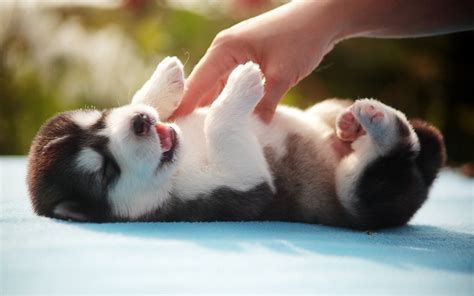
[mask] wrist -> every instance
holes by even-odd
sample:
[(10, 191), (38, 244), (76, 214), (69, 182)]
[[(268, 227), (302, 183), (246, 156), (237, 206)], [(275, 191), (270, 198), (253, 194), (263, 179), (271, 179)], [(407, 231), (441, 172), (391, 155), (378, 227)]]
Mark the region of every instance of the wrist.
[(345, 39), (356, 37), (375, 37), (384, 38), (388, 37), (392, 38), (401, 37), (415, 37), (473, 29), (474, 25), (472, 14), (474, 7), (469, 1), (454, 2), (451, 4), (445, 0), (419, 0), (408, 3), (403, 1), (391, 0), (334, 0), (326, 2), (326, 14), (335, 16), (334, 22), (338, 22), (337, 26), (339, 31), (336, 42)]
[[(342, 32), (341, 33), (341, 40), (356, 37), (371, 37), (376, 36), (385, 31), (389, 27), (393, 26), (393, 16), (401, 5), (401, 2), (388, 0), (384, 1), (376, 0), (371, 0), (343, 1), (345, 0), (338, 1), (336, 0), (337, 4), (339, 10), (344, 23)], [(395, 19), (399, 18), (398, 15)]]
[(309, 26), (319, 37), (324, 36), (332, 46), (343, 40), (356, 37), (376, 35), (378, 31), (383, 31), (384, 27), (380, 24), (385, 24), (388, 20), (391, 11), (396, 9), (397, 1), (383, 1), (383, 6), (380, 0), (317, 0), (313, 1), (293, 1), (292, 4), (299, 7), (301, 13), (308, 15), (310, 20)]

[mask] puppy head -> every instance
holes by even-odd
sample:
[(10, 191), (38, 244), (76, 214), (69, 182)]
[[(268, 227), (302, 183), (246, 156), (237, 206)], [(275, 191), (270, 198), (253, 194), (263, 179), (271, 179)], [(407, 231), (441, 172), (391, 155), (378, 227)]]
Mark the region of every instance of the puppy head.
[(171, 175), (176, 167), (180, 152), (179, 131), (176, 126), (160, 123), (156, 110), (149, 106), (137, 104), (100, 112), (95, 110), (83, 110), (59, 114), (43, 125), (36, 136), (30, 149), (27, 180), (33, 208), (38, 215), (81, 221), (106, 221), (138, 219), (157, 208), (164, 201), (158, 197), (166, 194), (158, 194), (168, 190)]

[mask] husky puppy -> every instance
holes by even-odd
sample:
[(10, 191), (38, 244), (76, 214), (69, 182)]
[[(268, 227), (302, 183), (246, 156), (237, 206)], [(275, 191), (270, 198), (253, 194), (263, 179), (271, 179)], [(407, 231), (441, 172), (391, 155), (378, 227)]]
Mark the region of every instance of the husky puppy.
[(30, 149), (27, 181), (33, 208), (37, 214), (67, 220), (99, 222), (120, 221), (221, 221), (272, 220), (314, 223), (360, 229), (376, 229), (406, 224), (427, 198), (429, 189), (445, 159), (445, 150), (442, 137), (438, 130), (424, 122), (407, 120), (404, 114), (375, 100), (326, 100), (304, 111), (280, 105), (271, 124), (264, 124), (251, 112), (264, 94), (264, 79), (258, 65), (251, 62), (237, 67), (231, 74), (223, 91), (210, 107), (196, 110), (191, 114), (172, 123), (165, 122), (179, 104), (184, 88), (183, 66), (177, 58), (166, 58), (158, 66), (150, 79), (135, 95), (129, 105), (105, 111), (83, 110), (61, 113), (42, 125)]

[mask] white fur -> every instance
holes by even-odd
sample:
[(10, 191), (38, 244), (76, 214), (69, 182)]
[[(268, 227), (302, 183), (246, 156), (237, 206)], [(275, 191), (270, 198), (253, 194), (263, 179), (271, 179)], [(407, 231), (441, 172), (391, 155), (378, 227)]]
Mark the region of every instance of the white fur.
[(87, 221), (87, 217), (83, 214), (79, 212), (75, 211), (72, 211), (69, 207), (70, 204), (67, 202), (63, 202), (59, 204), (54, 208), (53, 212), (56, 217), (63, 217), (69, 219), (73, 219), (79, 221)]
[(78, 168), (87, 172), (96, 172), (101, 169), (103, 161), (103, 159), (101, 155), (92, 149), (90, 148), (85, 148), (80, 151), (80, 152), (76, 159), (76, 165)]
[(71, 116), (72, 120), (79, 126), (83, 129), (87, 129), (91, 127), (92, 125), (98, 121), (101, 116), (101, 112), (100, 112), (96, 110), (91, 110), (83, 111), (85, 110), (81, 110), (78, 112), (74, 112)]

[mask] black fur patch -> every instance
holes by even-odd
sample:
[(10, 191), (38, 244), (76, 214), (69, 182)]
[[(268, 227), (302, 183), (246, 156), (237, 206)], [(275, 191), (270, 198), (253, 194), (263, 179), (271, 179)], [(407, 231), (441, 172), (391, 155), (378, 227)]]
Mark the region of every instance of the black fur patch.
[[(357, 199), (357, 216), (351, 226), (356, 228), (369, 229), (375, 229), (399, 226), (405, 224), (423, 204), (428, 196), (429, 189), (442, 165), (444, 164), (445, 152), (443, 141), (440, 132), (433, 127), (424, 122), (414, 121), (412, 125), (420, 141), (420, 152), (412, 151), (412, 146), (406, 141), (402, 141), (389, 155), (378, 158), (366, 168), (358, 182), (356, 193)], [(400, 134), (407, 136), (407, 132), (402, 128)]]
[(171, 198), (166, 205), (152, 214), (147, 216), (139, 220), (154, 221), (188, 221), (192, 222), (199, 221), (239, 221), (258, 220), (264, 208), (268, 206), (274, 196), (269, 185), (265, 183), (263, 183), (248, 191), (239, 191), (226, 187), (221, 187), (215, 190), (209, 195), (203, 195), (191, 200), (185, 201), (176, 196)]
[[(27, 180), (33, 208), (37, 214), (51, 217), (55, 217), (54, 210), (58, 204), (65, 202), (70, 210), (74, 210), (85, 216), (91, 221), (100, 221), (106, 219), (110, 212), (106, 198), (108, 187), (118, 178), (120, 171), (117, 164), (107, 149), (108, 138), (94, 134), (103, 127), (104, 114), (92, 128), (85, 130), (80, 128), (71, 118), (72, 113), (67, 112), (55, 116), (43, 125), (36, 136), (30, 149)], [(93, 149), (104, 156), (104, 170), (100, 172), (84, 172), (75, 167), (72, 162), (81, 150), (86, 147)], [(63, 220), (68, 217), (60, 216)]]
[(423, 180), (414, 160), (414, 156), (410, 150), (406, 148), (404, 149), (394, 150), (390, 155), (378, 158), (366, 168), (358, 182), (357, 189), (355, 195), (357, 199), (357, 217), (355, 228), (374, 229), (397, 226), (405, 224), (419, 208), (423, 203), (427, 197), (428, 189)]
[(268, 206), (264, 210), (260, 216), (259, 220), (268, 221), (275, 221), (298, 222), (303, 222), (302, 218), (302, 214), (297, 204), (298, 194), (302, 194), (301, 193), (303, 186), (299, 186), (299, 192), (290, 192), (285, 186), (281, 186), (286, 183), (281, 177), (277, 177), (275, 181), (277, 193)]

